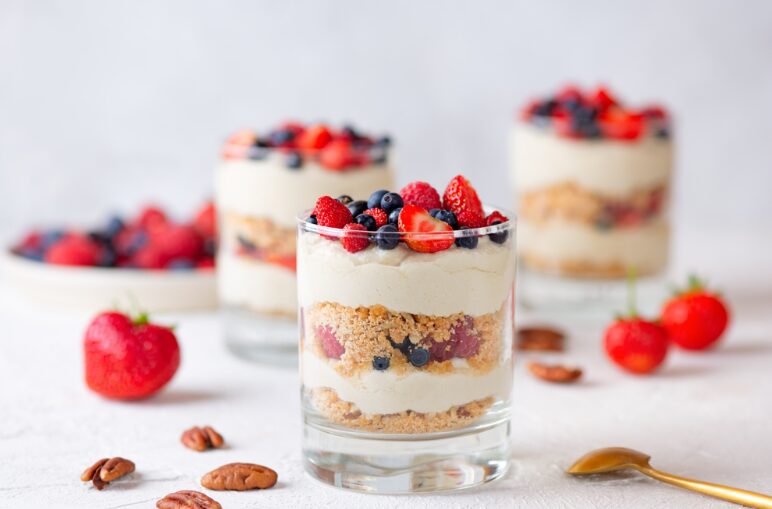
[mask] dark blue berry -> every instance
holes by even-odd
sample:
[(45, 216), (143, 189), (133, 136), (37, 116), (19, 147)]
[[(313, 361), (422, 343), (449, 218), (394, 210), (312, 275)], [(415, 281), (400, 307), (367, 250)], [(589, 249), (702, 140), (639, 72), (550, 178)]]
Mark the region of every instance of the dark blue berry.
[(382, 356), (374, 356), (372, 363), (374, 369), (379, 371), (388, 370), (390, 363), (390, 358)]
[(126, 253), (129, 257), (142, 248), (148, 242), (148, 237), (146, 233), (141, 231), (134, 234), (131, 239), (126, 249)]
[(294, 139), (295, 135), (293, 131), (285, 129), (281, 129), (275, 131), (270, 134), (270, 141), (273, 146), (277, 146), (286, 144), (290, 142)]
[(113, 216), (108, 222), (105, 229), (106, 234), (111, 237), (115, 237), (125, 226), (123, 221), (121, 217), (117, 216)]
[(248, 239), (240, 235), (236, 238), (241, 247), (247, 251), (253, 251), (257, 248), (256, 247), (254, 243)]
[(390, 146), (392, 142), (391, 138), (388, 136), (383, 136), (379, 138), (378, 138), (375, 143), (377, 146), (386, 147)]
[(389, 250), (396, 248), (399, 243), (399, 233), (397, 227), (392, 224), (387, 224), (380, 227), (375, 234), (375, 240), (376, 244), (380, 249)]
[(44, 233), (41, 238), (41, 245), (44, 250), (48, 249), (52, 245), (64, 237), (64, 232), (60, 230), (55, 230)]
[(392, 192), (388, 192), (381, 197), (380, 203), (380, 207), (388, 213), (397, 208), (401, 208), (404, 204), (403, 200), (399, 194)]
[(117, 254), (111, 243), (102, 247), (97, 263), (99, 266), (106, 267), (111, 267), (116, 265), (117, 259)]
[(367, 208), (381, 208), (381, 200), (383, 196), (389, 192), (388, 190), (380, 190), (373, 192), (370, 196), (367, 201)]
[(655, 136), (656, 137), (660, 139), (668, 139), (670, 136), (670, 132), (668, 128), (666, 127), (661, 127), (656, 131)]
[(588, 123), (595, 120), (599, 111), (595, 107), (582, 106), (577, 108), (572, 112), (572, 116), (574, 120), (583, 123)]
[(289, 152), (286, 156), (286, 164), (288, 168), (297, 169), (302, 167), (303, 163), (303, 159), (301, 155), (297, 152)]
[(314, 215), (312, 215), (308, 217), (307, 222), (314, 225), (318, 224), (318, 221), (316, 216)]
[(558, 105), (557, 101), (552, 99), (545, 101), (538, 104), (534, 111), (534, 116), (551, 116), (553, 112)]
[(389, 213), (388, 220), (389, 224), (398, 225), (399, 217), (400, 214), (402, 210), (402, 206), (393, 210)]
[(17, 254), (29, 260), (35, 261), (42, 262), (44, 258), (44, 254), (41, 250), (37, 249), (25, 249), (17, 252)]
[(460, 228), (456, 217), (454, 213), (450, 211), (442, 209), (431, 209), (429, 213), (433, 217), (450, 225), (454, 230)]
[(216, 240), (212, 238), (207, 238), (204, 243), (204, 254), (211, 257), (215, 256), (216, 252), (217, 244)]
[(249, 147), (247, 151), (247, 158), (251, 160), (262, 160), (266, 158), (269, 153), (268, 149), (254, 145)]
[(381, 147), (376, 146), (370, 153), (370, 160), (372, 164), (382, 165), (386, 163), (388, 159), (388, 152)]
[(347, 206), (352, 215), (352, 217), (356, 217), (369, 208), (368, 206), (368, 202), (363, 200), (357, 200), (348, 204)]
[(360, 214), (353, 220), (357, 223), (365, 227), (369, 231), (375, 231), (377, 227), (376, 220), (371, 216), (367, 214)]
[[(474, 249), (477, 247), (479, 239), (477, 236), (471, 235), (469, 236), (464, 236), (456, 238), (455, 243), (457, 247), (469, 249)], [(461, 230), (467, 230), (467, 227), (461, 227)]]
[(348, 124), (342, 128), (342, 133), (346, 136), (350, 138), (352, 140), (356, 140), (361, 138), (361, 136), (357, 130), (352, 126), (352, 125)]
[(421, 367), (427, 364), (430, 358), (429, 350), (419, 347), (411, 350), (409, 354), (409, 360), (412, 365), (416, 367)]
[[(507, 229), (494, 233), (489, 234), (490, 239), (494, 242), (499, 244), (503, 244), (507, 240), (509, 231)], [(497, 220), (492, 222), (491, 226), (499, 224), (502, 222)]]
[(335, 199), (339, 202), (345, 205), (348, 205), (353, 202), (353, 198), (348, 195), (340, 195)]
[(270, 148), (271, 146), (271, 140), (267, 138), (258, 138), (255, 142), (254, 146), (261, 148)]
[(168, 266), (170, 270), (189, 270), (193, 268), (194, 264), (190, 260), (184, 259), (175, 259), (170, 262)]

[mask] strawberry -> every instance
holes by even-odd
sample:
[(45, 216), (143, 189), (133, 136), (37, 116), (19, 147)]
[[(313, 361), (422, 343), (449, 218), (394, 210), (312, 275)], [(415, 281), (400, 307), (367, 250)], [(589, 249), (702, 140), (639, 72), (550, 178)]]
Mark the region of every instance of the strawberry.
[(319, 150), (326, 146), (332, 139), (332, 134), (328, 128), (324, 125), (320, 124), (310, 127), (301, 133), (300, 133), (296, 139), (296, 143), (297, 147), (303, 150)]
[(328, 358), (336, 359), (340, 359), (346, 349), (341, 345), (332, 329), (328, 326), (316, 326), (316, 334), (320, 341), (323, 350)]
[(168, 257), (163, 252), (156, 244), (147, 243), (136, 251), (129, 259), (128, 266), (144, 269), (163, 269), (169, 261)]
[(254, 144), (257, 139), (256, 133), (250, 129), (241, 129), (230, 136), (226, 141), (226, 145), (238, 146), (243, 147), (248, 147)]
[(320, 152), (319, 159), (320, 164), (328, 169), (340, 171), (344, 169), (352, 163), (351, 155), (352, 151), (352, 145), (350, 141), (343, 139), (336, 139), (327, 144)]
[(495, 211), (486, 217), (485, 222), (486, 226), (490, 226), (497, 222), (504, 223), (508, 221), (509, 219), (498, 211)]
[(44, 256), (44, 262), (53, 264), (72, 266), (96, 266), (100, 256), (101, 250), (100, 246), (85, 235), (72, 233), (65, 235), (60, 239), (52, 244), (46, 252)]
[(150, 229), (157, 226), (162, 225), (168, 222), (168, 219), (164, 211), (159, 207), (152, 205), (148, 205), (143, 208), (133, 222), (133, 224), (142, 229)]
[(209, 201), (202, 206), (196, 214), (193, 220), (193, 227), (203, 238), (212, 238), (216, 237), (217, 224), (216, 221), (216, 210), (213, 202)]
[(454, 244), (453, 229), (449, 224), (434, 218), (424, 209), (415, 205), (405, 205), (400, 213), (398, 223), (399, 231), (406, 233), (405, 242), (413, 251), (425, 253), (433, 253), (447, 249)]
[(177, 340), (171, 328), (150, 323), (146, 314), (133, 319), (123, 313), (115, 312), (106, 312), (98, 315), (89, 325), (84, 335), (85, 376), (87, 387), (101, 395), (113, 399), (137, 399), (147, 397), (155, 393), (168, 383), (175, 373), (180, 363), (180, 352)]
[(415, 181), (406, 185), (399, 193), (403, 200), (404, 204), (410, 204), (419, 206), (427, 210), (442, 208), (442, 205), (439, 194), (430, 184), (420, 181)]
[(703, 283), (694, 276), (690, 276), (687, 289), (678, 293), (664, 305), (661, 315), (661, 322), (671, 340), (677, 345), (688, 350), (704, 350), (713, 346), (720, 338), (726, 329), (730, 318), (729, 312), (726, 304), (720, 296), (705, 289)]
[(342, 228), (353, 220), (350, 210), (344, 205), (338, 201), (328, 196), (323, 196), (317, 199), (313, 213), (316, 217), (318, 225), (334, 228)]
[(384, 225), (388, 223), (388, 216), (384, 210), (380, 208), (373, 208), (371, 209), (367, 209), (361, 213), (369, 215), (375, 219), (376, 223), (376, 227), (379, 228)]
[(203, 253), (204, 244), (203, 239), (192, 226), (173, 224), (167, 224), (151, 232), (151, 246), (157, 248), (163, 258), (165, 265), (177, 260), (196, 261)]
[(642, 133), (644, 125), (642, 114), (623, 111), (619, 108), (612, 107), (598, 116), (598, 123), (603, 136), (614, 139), (625, 140), (634, 140), (640, 137)]
[(485, 225), (485, 217), (481, 202), (476, 192), (467, 179), (460, 175), (456, 175), (450, 182), (446, 188), (443, 197), (443, 202), (444, 208), (449, 210), (455, 214), (460, 226), (465, 226), (469, 228), (477, 228)]
[(215, 259), (212, 257), (206, 257), (199, 259), (196, 263), (195, 267), (198, 269), (207, 270), (215, 268)]
[(647, 374), (658, 368), (664, 361), (668, 351), (669, 345), (667, 334), (664, 328), (656, 322), (646, 320), (638, 316), (634, 301), (634, 277), (632, 273), (628, 290), (629, 310), (629, 315), (618, 317), (606, 330), (604, 334), (604, 347), (607, 354), (614, 362), (627, 371), (637, 374)]
[(601, 112), (606, 111), (610, 107), (618, 105), (618, 103), (609, 92), (607, 88), (599, 86), (590, 97), (590, 104), (596, 108)]
[(344, 231), (341, 241), (343, 247), (349, 252), (354, 253), (362, 250), (368, 247), (370, 242), (368, 236), (366, 227), (357, 223), (350, 223), (345, 225), (343, 229)]

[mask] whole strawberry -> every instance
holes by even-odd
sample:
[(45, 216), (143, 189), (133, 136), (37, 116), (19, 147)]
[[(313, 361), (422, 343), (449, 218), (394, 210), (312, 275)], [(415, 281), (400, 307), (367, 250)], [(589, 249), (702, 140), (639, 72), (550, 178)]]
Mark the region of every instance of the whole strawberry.
[(65, 234), (61, 239), (51, 245), (44, 255), (45, 262), (58, 265), (79, 266), (92, 266), (97, 265), (101, 249), (98, 244), (86, 236), (78, 233)]
[(125, 314), (118, 312), (105, 312), (98, 315), (89, 325), (84, 335), (85, 377), (87, 386), (92, 390), (107, 398), (128, 400), (144, 398), (154, 394), (170, 381), (178, 368), (180, 361), (180, 350), (175, 336), (171, 328), (149, 323), (147, 315), (141, 315), (133, 319)]
[(632, 275), (628, 292), (629, 306), (628, 316), (619, 316), (606, 330), (604, 334), (604, 347), (609, 358), (622, 368), (634, 374), (646, 374), (654, 371), (663, 363), (667, 355), (669, 347), (669, 341), (664, 328), (654, 321), (645, 320), (638, 315), (635, 305), (634, 296), (634, 278)]
[(713, 346), (720, 338), (726, 329), (730, 318), (729, 311), (726, 304), (720, 296), (706, 289), (701, 281), (696, 276), (691, 276), (686, 289), (677, 293), (675, 297), (666, 302), (661, 312), (661, 322), (671, 340), (677, 345), (688, 350), (704, 350)]
[(443, 204), (445, 209), (449, 210), (455, 214), (460, 226), (464, 226), (470, 228), (477, 228), (485, 226), (485, 216), (482, 204), (475, 190), (466, 178), (460, 175), (456, 175), (448, 184), (443, 195)]

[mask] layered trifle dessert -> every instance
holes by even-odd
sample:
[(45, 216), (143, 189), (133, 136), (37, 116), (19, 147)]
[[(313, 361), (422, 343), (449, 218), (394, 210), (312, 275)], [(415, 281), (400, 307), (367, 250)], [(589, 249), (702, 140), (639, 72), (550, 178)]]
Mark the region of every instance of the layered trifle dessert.
[(673, 168), (673, 147), (670, 115), (660, 106), (629, 107), (623, 104), (602, 86), (588, 92), (569, 85), (555, 95), (529, 103), (521, 112), (513, 133), (513, 173), (520, 228), (518, 251), (524, 266), (538, 272), (581, 278), (621, 278), (633, 267), (640, 275), (657, 274), (665, 268), (668, 256), (669, 230), (667, 207)]
[(421, 434), (460, 429), (484, 418), (505, 419), (512, 382), (513, 291), (515, 267), (513, 222), (502, 211), (484, 208), (471, 184), (462, 176), (456, 176), (442, 196), (426, 182), (413, 182), (397, 193), (379, 190), (367, 196), (366, 209), (354, 211), (329, 195), (320, 197), (309, 214), (301, 219), (298, 252), (299, 301), (301, 308), (301, 371), (305, 409), (309, 420), (360, 431), (393, 434)]
[[(258, 316), (294, 320), (296, 316), (297, 302), (295, 263), (297, 211), (302, 210), (320, 194), (356, 195), (393, 185), (393, 174), (389, 159), (391, 142), (389, 136), (373, 136), (362, 132), (351, 126), (336, 128), (323, 124), (307, 125), (292, 122), (261, 132), (242, 130), (232, 135), (223, 148), (221, 161), (216, 171), (216, 197), (220, 229), (220, 244), (217, 263), (220, 302), (227, 308), (241, 310)], [(294, 337), (286, 337), (286, 343), (294, 346)]]

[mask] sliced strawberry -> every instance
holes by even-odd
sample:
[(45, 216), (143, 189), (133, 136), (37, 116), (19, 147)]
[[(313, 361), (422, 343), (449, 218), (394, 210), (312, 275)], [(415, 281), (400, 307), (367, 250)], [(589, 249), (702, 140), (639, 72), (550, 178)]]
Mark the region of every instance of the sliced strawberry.
[(450, 182), (446, 188), (443, 197), (443, 202), (444, 208), (449, 210), (455, 214), (460, 226), (465, 226), (469, 228), (477, 228), (485, 225), (485, 217), (482, 205), (476, 191), (471, 185), (467, 179), (460, 175), (456, 175)]
[(379, 228), (384, 225), (388, 223), (388, 216), (384, 210), (380, 208), (374, 208), (372, 209), (367, 209), (362, 213), (369, 215), (375, 219), (376, 223), (376, 227)]
[(318, 150), (326, 146), (333, 138), (332, 134), (328, 128), (328, 127), (322, 124), (318, 124), (308, 128), (299, 135), (296, 139), (296, 144), (298, 148), (305, 150)]
[(321, 344), (321, 346), (328, 358), (336, 359), (340, 359), (345, 352), (345, 348), (341, 345), (331, 327), (325, 325), (325, 326), (316, 326), (316, 334)]
[(437, 208), (442, 208), (442, 205), (439, 194), (436, 189), (426, 182), (416, 181), (406, 185), (399, 193), (405, 204), (412, 204), (429, 210)]
[(343, 227), (344, 232), (341, 241), (343, 247), (349, 252), (354, 253), (362, 250), (368, 247), (370, 242), (368, 236), (366, 227), (357, 223), (349, 223)]
[(400, 213), (398, 222), (399, 230), (405, 234), (405, 242), (413, 251), (425, 253), (433, 253), (447, 249), (454, 244), (453, 229), (449, 224), (434, 218), (424, 209), (415, 205), (405, 205)]

